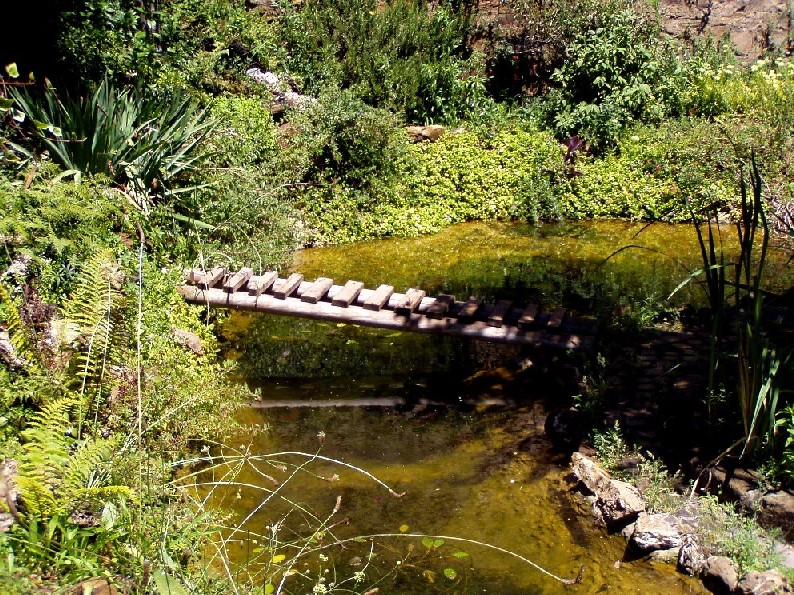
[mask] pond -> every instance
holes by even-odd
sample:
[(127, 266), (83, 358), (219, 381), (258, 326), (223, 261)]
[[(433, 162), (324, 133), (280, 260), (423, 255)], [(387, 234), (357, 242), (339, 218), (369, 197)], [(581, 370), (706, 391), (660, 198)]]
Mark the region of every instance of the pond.
[[(669, 565), (626, 559), (624, 538), (607, 535), (594, 525), (581, 498), (572, 493), (567, 458), (552, 450), (542, 430), (546, 411), (571, 396), (570, 380), (529, 373), (514, 347), (486, 347), (459, 339), (381, 331), (351, 326), (234, 312), (225, 326), (229, 357), (238, 359), (242, 380), (259, 396), (239, 417), (247, 433), (225, 449), (236, 481), (232, 490), (213, 492), (214, 502), (233, 500), (236, 517), (224, 547), (240, 573), (269, 592), (442, 593), (705, 593), (697, 582), (677, 574)], [(399, 290), (416, 285), (431, 294), (442, 291), (458, 295), (529, 300), (582, 312), (649, 305), (672, 292), (698, 263), (700, 249), (690, 228), (604, 222), (534, 226), (487, 223), (455, 226), (436, 236), (308, 250), (299, 254), (293, 266), (309, 279), (321, 276), (364, 281), (368, 287), (387, 282)], [(696, 287), (688, 285), (675, 296), (680, 302), (700, 304)], [(512, 364), (486, 373), (479, 369), (485, 357)], [(791, 277), (779, 258), (775, 276), (784, 287)], [(580, 365), (560, 353), (563, 373)], [(582, 570), (582, 583), (566, 587), (558, 580), (574, 578)], [(629, 250), (605, 259), (629, 243), (645, 247)]]

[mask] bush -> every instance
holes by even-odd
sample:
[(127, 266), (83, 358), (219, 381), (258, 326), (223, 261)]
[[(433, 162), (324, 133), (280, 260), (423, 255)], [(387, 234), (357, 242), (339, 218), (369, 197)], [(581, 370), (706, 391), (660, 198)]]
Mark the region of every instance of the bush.
[(305, 92), (316, 95), (329, 86), (349, 89), (369, 105), (395, 110), (416, 121), (453, 122), (465, 117), (485, 101), (484, 80), (469, 74), (473, 67), (469, 60), (470, 51), (467, 44), (471, 15), (467, 3), (442, 2), (430, 8), (425, 0), (392, 0), (382, 5), (375, 0), (309, 0), (299, 9), (288, 13), (282, 26), (287, 48), (285, 67), (302, 80)]

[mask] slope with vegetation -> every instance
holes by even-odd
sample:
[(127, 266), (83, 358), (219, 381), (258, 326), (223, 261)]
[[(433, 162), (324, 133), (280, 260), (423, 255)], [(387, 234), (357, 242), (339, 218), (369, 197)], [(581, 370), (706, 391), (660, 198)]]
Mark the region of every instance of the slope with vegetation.
[[(623, 217), (648, 221), (694, 221), (702, 233), (713, 311), (762, 305), (761, 269), (750, 269), (752, 240), (734, 278), (710, 241), (715, 217), (745, 216), (740, 232), (775, 226), (791, 236), (794, 64), (784, 55), (771, 55), (747, 67), (734, 62), (728, 41), (685, 42), (664, 36), (654, 7), (633, 0), (561, 0), (540, 4), (510, 1), (545, 41), (521, 54), (479, 43), (473, 2), (457, 0), (309, 0), (264, 11), (231, 0), (89, 0), (62, 3), (45, 24), (47, 53), (12, 46), (0, 87), (0, 329), (1, 436), (4, 453), (18, 463), (21, 508), (7, 511), (19, 522), (0, 538), (0, 578), (9, 589), (19, 580), (70, 583), (96, 575), (163, 592), (177, 584), (210, 593), (212, 579), (195, 564), (218, 519), (181, 504), (193, 496), (173, 482), (176, 461), (224, 433), (222, 408), (233, 407), (210, 329), (171, 291), (176, 269), (197, 264), (281, 266), (299, 246), (428, 233), (459, 221)], [(759, 315), (748, 318), (738, 353), (739, 373), (715, 376), (712, 389), (739, 395), (748, 448), (769, 461), (776, 481), (794, 483), (794, 415), (787, 383), (791, 346), (776, 343)], [(244, 74), (252, 66), (275, 74), (315, 100), (280, 113), (269, 90)], [(403, 128), (406, 123), (443, 123), (450, 130), (435, 143), (411, 144)], [(715, 325), (714, 368), (720, 374), (738, 354), (722, 340), (731, 333)], [(740, 164), (755, 163), (749, 201), (738, 201)], [(26, 62), (42, 69), (28, 77)]]

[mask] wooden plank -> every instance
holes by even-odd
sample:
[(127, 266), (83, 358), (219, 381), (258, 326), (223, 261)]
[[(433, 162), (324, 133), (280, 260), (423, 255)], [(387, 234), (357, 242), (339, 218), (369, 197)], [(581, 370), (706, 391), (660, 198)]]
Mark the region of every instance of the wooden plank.
[(185, 269), (184, 274), (186, 279), (186, 283), (193, 285), (196, 285), (203, 276), (205, 272), (200, 268), (188, 268), (190, 269)]
[(555, 309), (547, 323), (547, 327), (552, 328), (559, 328), (566, 313), (566, 309), (562, 308)]
[(408, 316), (418, 307), (424, 297), (426, 296), (426, 292), (422, 290), (414, 288), (410, 288), (394, 309), (397, 315)]
[(301, 297), (301, 301), (308, 303), (315, 304), (326, 295), (333, 284), (333, 280), (331, 278), (323, 277), (318, 277), (305, 293)]
[(250, 295), (259, 296), (270, 288), (278, 278), (278, 273), (274, 271), (269, 271), (261, 276), (252, 276), (248, 283), (248, 290)]
[(381, 284), (369, 298), (363, 304), (364, 309), (375, 311), (380, 311), (387, 302), (394, 292), (394, 287), (389, 285)]
[(496, 304), (487, 321), (487, 326), (492, 327), (501, 328), (503, 324), (504, 318), (509, 311), (512, 305), (512, 301), (508, 300), (499, 300)]
[(227, 292), (232, 293), (236, 291), (253, 276), (253, 269), (249, 268), (242, 268), (242, 269), (228, 278), (224, 284), (223, 289)]
[(535, 321), (538, 313), (539, 308), (537, 304), (529, 304), (523, 311), (521, 316), (518, 321), (519, 328), (525, 328), (532, 325)]
[(470, 297), (463, 305), (461, 309), (458, 314), (458, 318), (462, 320), (468, 320), (473, 319), (477, 312), (483, 302), (482, 298)]
[(451, 305), (455, 303), (455, 297), (447, 294), (442, 294), (437, 296), (434, 302), (427, 307), (426, 316), (433, 319), (442, 319), (449, 309)]
[(284, 300), (285, 299), (294, 292), (303, 280), (303, 275), (296, 273), (292, 273), (287, 279), (280, 283), (275, 284), (273, 290), (273, 295), (278, 299)]
[(359, 281), (349, 280), (338, 294), (333, 298), (332, 302), (333, 306), (347, 308), (356, 299), (363, 288), (364, 284)]
[(223, 267), (215, 267), (209, 272), (204, 274), (200, 280), (199, 279), (198, 285), (200, 288), (207, 289), (212, 287), (222, 279), (226, 273), (226, 269)]

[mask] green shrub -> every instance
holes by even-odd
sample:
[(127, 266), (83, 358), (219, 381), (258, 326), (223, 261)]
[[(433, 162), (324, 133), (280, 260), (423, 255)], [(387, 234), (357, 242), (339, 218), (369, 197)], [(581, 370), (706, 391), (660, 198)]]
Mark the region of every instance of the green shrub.
[(431, 8), (425, 0), (392, 0), (384, 4), (373, 0), (308, 0), (297, 10), (289, 11), (282, 26), (287, 52), (284, 60), (287, 70), (302, 80), (305, 92), (316, 95), (329, 86), (349, 89), (368, 104), (398, 111), (412, 120), (446, 122), (456, 121), (475, 111), (485, 99), (483, 78), (472, 77), (467, 44), (471, 15), (466, 3), (441, 2)]

